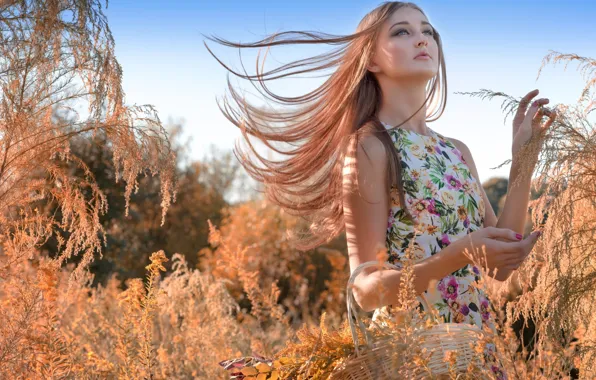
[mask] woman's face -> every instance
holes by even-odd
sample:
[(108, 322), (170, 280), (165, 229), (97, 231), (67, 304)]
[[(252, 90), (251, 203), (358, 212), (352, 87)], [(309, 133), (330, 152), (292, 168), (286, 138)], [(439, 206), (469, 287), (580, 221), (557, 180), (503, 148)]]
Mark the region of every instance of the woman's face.
[[(433, 37), (433, 30), (425, 16), (417, 10), (407, 7), (403, 7), (394, 12), (381, 28), (374, 55), (368, 69), (377, 75), (383, 75), (397, 80), (428, 81), (437, 74), (439, 65), (438, 52), (438, 46)], [(419, 53), (425, 51), (430, 55), (430, 59), (415, 58)]]

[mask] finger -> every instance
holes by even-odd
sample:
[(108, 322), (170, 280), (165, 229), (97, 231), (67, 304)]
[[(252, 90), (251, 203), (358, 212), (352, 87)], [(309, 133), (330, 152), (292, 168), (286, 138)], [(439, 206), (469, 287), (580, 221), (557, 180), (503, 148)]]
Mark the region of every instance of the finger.
[(539, 124), (542, 120), (543, 116), (544, 116), (546, 111), (543, 107), (539, 107), (535, 115), (532, 120), (533, 122), (532, 124), (534, 125)]
[(527, 248), (525, 252), (528, 254), (532, 251), (537, 242), (541, 235), (541, 231), (539, 230), (535, 230), (537, 231), (534, 231), (526, 237), (526, 239), (520, 243), (525, 244)]
[(540, 99), (536, 99), (532, 104), (533, 105), (543, 106), (549, 103), (550, 102), (549, 98), (538, 98)]
[(530, 251), (520, 250), (522, 251), (519, 251), (514, 254), (509, 255), (503, 262), (505, 267), (506, 266), (516, 265), (518, 266), (522, 264), (527, 258), (529, 255)]
[(501, 252), (506, 254), (510, 254), (512, 257), (516, 254), (527, 249), (526, 245), (522, 242), (518, 241), (494, 241), (493, 249)]
[(534, 125), (536, 120), (540, 120), (538, 117), (538, 112), (541, 107), (545, 104), (549, 102), (549, 100), (545, 98), (541, 98), (533, 102), (528, 111), (525, 117), (524, 122), (526, 118), (527, 119), (532, 119), (532, 125)]
[(503, 268), (511, 270), (517, 270), (521, 264), (521, 263), (519, 264), (507, 265), (503, 267)]
[(533, 98), (539, 93), (538, 89), (531, 91), (527, 94), (520, 100), (516, 114), (514, 119), (514, 123), (517, 122), (521, 122), (525, 117), (526, 111), (531, 100)]
[(502, 265), (502, 269), (503, 268), (514, 270), (518, 268), (521, 264), (520, 260), (515, 262), (507, 262)]
[(523, 236), (520, 234), (512, 230), (507, 228), (487, 227), (487, 233), (488, 237), (493, 238), (501, 238), (506, 240), (504, 241), (513, 241), (518, 242), (522, 240)]
[(521, 243), (523, 247), (522, 250), (528, 253), (526, 254), (529, 254), (533, 249), (541, 234), (541, 231), (538, 230), (534, 231), (525, 238)]
[(538, 238), (541, 236), (542, 232), (539, 230), (535, 230), (526, 237), (523, 242), (533, 245), (537, 242)]
[(551, 110), (548, 108), (544, 106), (550, 102), (551, 101), (547, 98), (541, 98), (532, 103), (532, 106), (538, 105), (538, 110), (533, 118), (534, 123), (535, 122), (541, 122), (543, 116), (551, 116)]
[(542, 107), (537, 110), (536, 115), (532, 121), (532, 128), (536, 136), (542, 137), (553, 122), (552, 117), (551, 117), (543, 124), (542, 120), (544, 116), (550, 116), (550, 111)]
[(529, 254), (529, 252), (523, 251), (521, 253), (517, 251), (517, 254), (513, 254), (508, 257), (510, 258), (505, 259), (504, 262), (505, 265), (512, 265), (516, 264), (518, 265), (525, 261)]
[(549, 117), (545, 123), (542, 129), (544, 131), (548, 129), (552, 125), (556, 118), (556, 110), (551, 110), (547, 116)]

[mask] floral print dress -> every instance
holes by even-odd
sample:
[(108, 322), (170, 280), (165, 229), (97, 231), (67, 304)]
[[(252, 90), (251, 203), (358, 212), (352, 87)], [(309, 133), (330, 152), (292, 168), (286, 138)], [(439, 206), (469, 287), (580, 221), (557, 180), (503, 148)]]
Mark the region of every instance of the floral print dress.
[[(400, 154), (406, 206), (416, 221), (411, 221), (400, 206), (396, 187), (392, 187), (391, 202), (387, 225), (386, 244), (389, 254), (388, 262), (398, 267), (402, 267), (401, 260), (406, 249), (414, 238), (412, 253), (415, 263), (435, 254), (452, 242), (484, 227), (485, 206), (478, 182), (471, 173), (470, 169), (461, 153), (450, 140), (429, 128), (430, 134), (426, 135), (398, 127), (388, 132)], [(443, 322), (475, 324), (480, 327), (485, 323), (494, 331), (496, 331), (489, 312), (489, 298), (477, 285), (480, 275), (478, 268), (469, 263), (441, 279), (433, 289), (428, 289), (423, 293), (430, 306), (436, 308)], [(388, 305), (374, 311), (372, 319), (376, 320), (380, 313), (390, 315), (392, 305)], [(498, 378), (506, 378), (502, 370), (496, 364), (490, 364)], [(494, 348), (492, 344), (485, 349), (486, 357), (490, 362)], [(424, 307), (421, 302), (418, 307), (424, 311)], [(418, 231), (413, 226), (417, 223)]]

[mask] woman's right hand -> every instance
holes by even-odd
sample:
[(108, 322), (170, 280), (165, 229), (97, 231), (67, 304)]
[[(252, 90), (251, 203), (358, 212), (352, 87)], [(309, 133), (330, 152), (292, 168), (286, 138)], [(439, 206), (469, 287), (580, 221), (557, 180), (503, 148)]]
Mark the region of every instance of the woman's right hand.
[(540, 235), (540, 231), (535, 231), (528, 235), (525, 239), (514, 231), (510, 229), (493, 227), (485, 227), (469, 234), (465, 237), (457, 240), (463, 244), (462, 251), (470, 264), (477, 264), (483, 267), (490, 277), (496, 278), (495, 274), (504, 270), (511, 271), (518, 268), (532, 250)]

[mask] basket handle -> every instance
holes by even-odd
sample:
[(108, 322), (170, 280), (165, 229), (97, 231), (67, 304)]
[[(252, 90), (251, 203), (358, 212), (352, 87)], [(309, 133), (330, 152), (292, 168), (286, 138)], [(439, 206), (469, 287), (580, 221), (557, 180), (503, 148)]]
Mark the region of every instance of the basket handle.
[[(352, 317), (354, 316), (358, 325), (364, 336), (366, 341), (366, 345), (370, 347), (371, 339), (370, 335), (364, 324), (358, 317), (357, 303), (356, 303), (353, 292), (354, 283), (356, 278), (361, 271), (370, 266), (378, 266), (380, 265), (388, 269), (393, 269), (400, 270), (402, 269), (388, 262), (380, 262), (375, 260), (362, 263), (353, 271), (348, 281), (346, 288), (346, 298), (348, 315), (348, 319), (355, 347), (356, 355), (360, 357), (359, 342), (357, 332)], [(426, 310), (430, 310), (424, 293), (420, 293), (421, 302)], [(433, 313), (429, 313), (432, 319), (436, 321), (436, 318)]]

